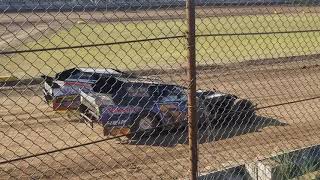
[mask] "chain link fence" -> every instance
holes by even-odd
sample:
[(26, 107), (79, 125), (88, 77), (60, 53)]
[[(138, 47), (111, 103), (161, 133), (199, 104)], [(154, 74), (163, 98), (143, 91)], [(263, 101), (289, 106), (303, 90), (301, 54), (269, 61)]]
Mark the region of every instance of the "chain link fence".
[[(320, 157), (319, 142), (319, 76), (320, 13), (319, 1), (266, 0), (262, 1), (244, 0), (221, 1), (217, 0), (195, 1), (189, 10), (195, 8), (195, 23), (187, 18), (186, 1), (173, 0), (91, 1), (44, 1), (0, 1), (0, 179), (159, 179), (188, 179), (195, 175), (200, 179), (286, 179), (297, 178), (314, 179), (319, 178)], [(194, 49), (197, 68), (192, 68), (192, 53)], [(195, 37), (190, 36), (190, 27), (195, 26)], [(196, 92), (192, 91), (192, 83), (196, 83)], [(191, 141), (198, 147), (188, 146)], [(187, 111), (194, 108), (194, 112)]]

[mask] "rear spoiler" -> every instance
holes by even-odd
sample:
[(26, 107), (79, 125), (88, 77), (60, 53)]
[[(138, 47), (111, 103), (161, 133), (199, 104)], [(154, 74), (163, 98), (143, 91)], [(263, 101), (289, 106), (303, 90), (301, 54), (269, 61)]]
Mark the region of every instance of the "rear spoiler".
[(44, 83), (45, 82), (52, 88), (60, 88), (60, 85), (59, 85), (53, 81), (56, 80), (52, 77), (44, 75), (41, 75), (41, 78), (44, 79)]
[(93, 127), (93, 123), (96, 122), (98, 122), (99, 118), (99, 114), (97, 114), (98, 107), (96, 103), (94, 101), (96, 100), (92, 97), (83, 92), (80, 93), (81, 100), (81, 104), (79, 109), (81, 118), (84, 118), (85, 123), (90, 124), (91, 127)]
[(52, 77), (44, 75), (41, 75), (41, 78), (44, 79), (44, 80), (47, 84), (52, 85), (54, 79)]

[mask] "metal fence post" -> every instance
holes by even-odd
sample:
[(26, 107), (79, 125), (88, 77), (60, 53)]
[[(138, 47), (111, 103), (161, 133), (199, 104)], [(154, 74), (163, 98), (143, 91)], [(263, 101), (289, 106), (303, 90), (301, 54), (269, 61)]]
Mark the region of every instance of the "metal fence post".
[(187, 49), (188, 53), (187, 57), (188, 61), (188, 79), (189, 83), (188, 98), (188, 125), (189, 129), (188, 134), (189, 138), (190, 164), (190, 177), (192, 180), (196, 180), (197, 176), (198, 156), (197, 151), (198, 153), (197, 144), (197, 126), (196, 103), (196, 61), (195, 56), (196, 58), (195, 49), (195, 7), (194, 0), (187, 0), (186, 3), (187, 24), (188, 28), (187, 37), (187, 44), (188, 42)]

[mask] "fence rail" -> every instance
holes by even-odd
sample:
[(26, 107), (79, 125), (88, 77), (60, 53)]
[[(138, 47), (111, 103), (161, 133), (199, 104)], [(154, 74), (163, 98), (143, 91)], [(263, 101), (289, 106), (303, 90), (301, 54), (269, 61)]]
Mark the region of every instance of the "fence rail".
[[(32, 11), (30, 12), (42, 11), (46, 12), (47, 11), (93, 11), (130, 10), (149, 9), (166, 8), (185, 7), (185, 0), (130, 0), (124, 1), (106, 0), (92, 1), (88, 0), (78, 1), (58, 1), (60, 0), (52, 1), (48, 1), (44, 0), (38, 1), (28, 0), (18, 1), (20, 0), (6, 1), (2, 0), (0, 3), (0, 11), (5, 12), (25, 12)], [(320, 1), (318, 0), (263, 0), (259, 1), (251, 0), (226, 0), (228, 1), (220, 0), (196, 0), (195, 3), (196, 6), (221, 6), (219, 7), (227, 6), (248, 6), (271, 5), (318, 5)]]

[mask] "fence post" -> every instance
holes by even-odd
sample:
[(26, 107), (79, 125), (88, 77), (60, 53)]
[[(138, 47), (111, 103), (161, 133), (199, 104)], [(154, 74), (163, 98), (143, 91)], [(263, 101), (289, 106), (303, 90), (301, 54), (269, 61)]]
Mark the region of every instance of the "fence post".
[(187, 24), (188, 28), (187, 35), (187, 46), (188, 72), (188, 79), (189, 83), (188, 96), (188, 130), (190, 158), (190, 180), (196, 180), (197, 176), (198, 157), (197, 140), (197, 131), (196, 98), (196, 61), (195, 56), (196, 58), (195, 49), (195, 7), (194, 0), (187, 0), (186, 3)]

